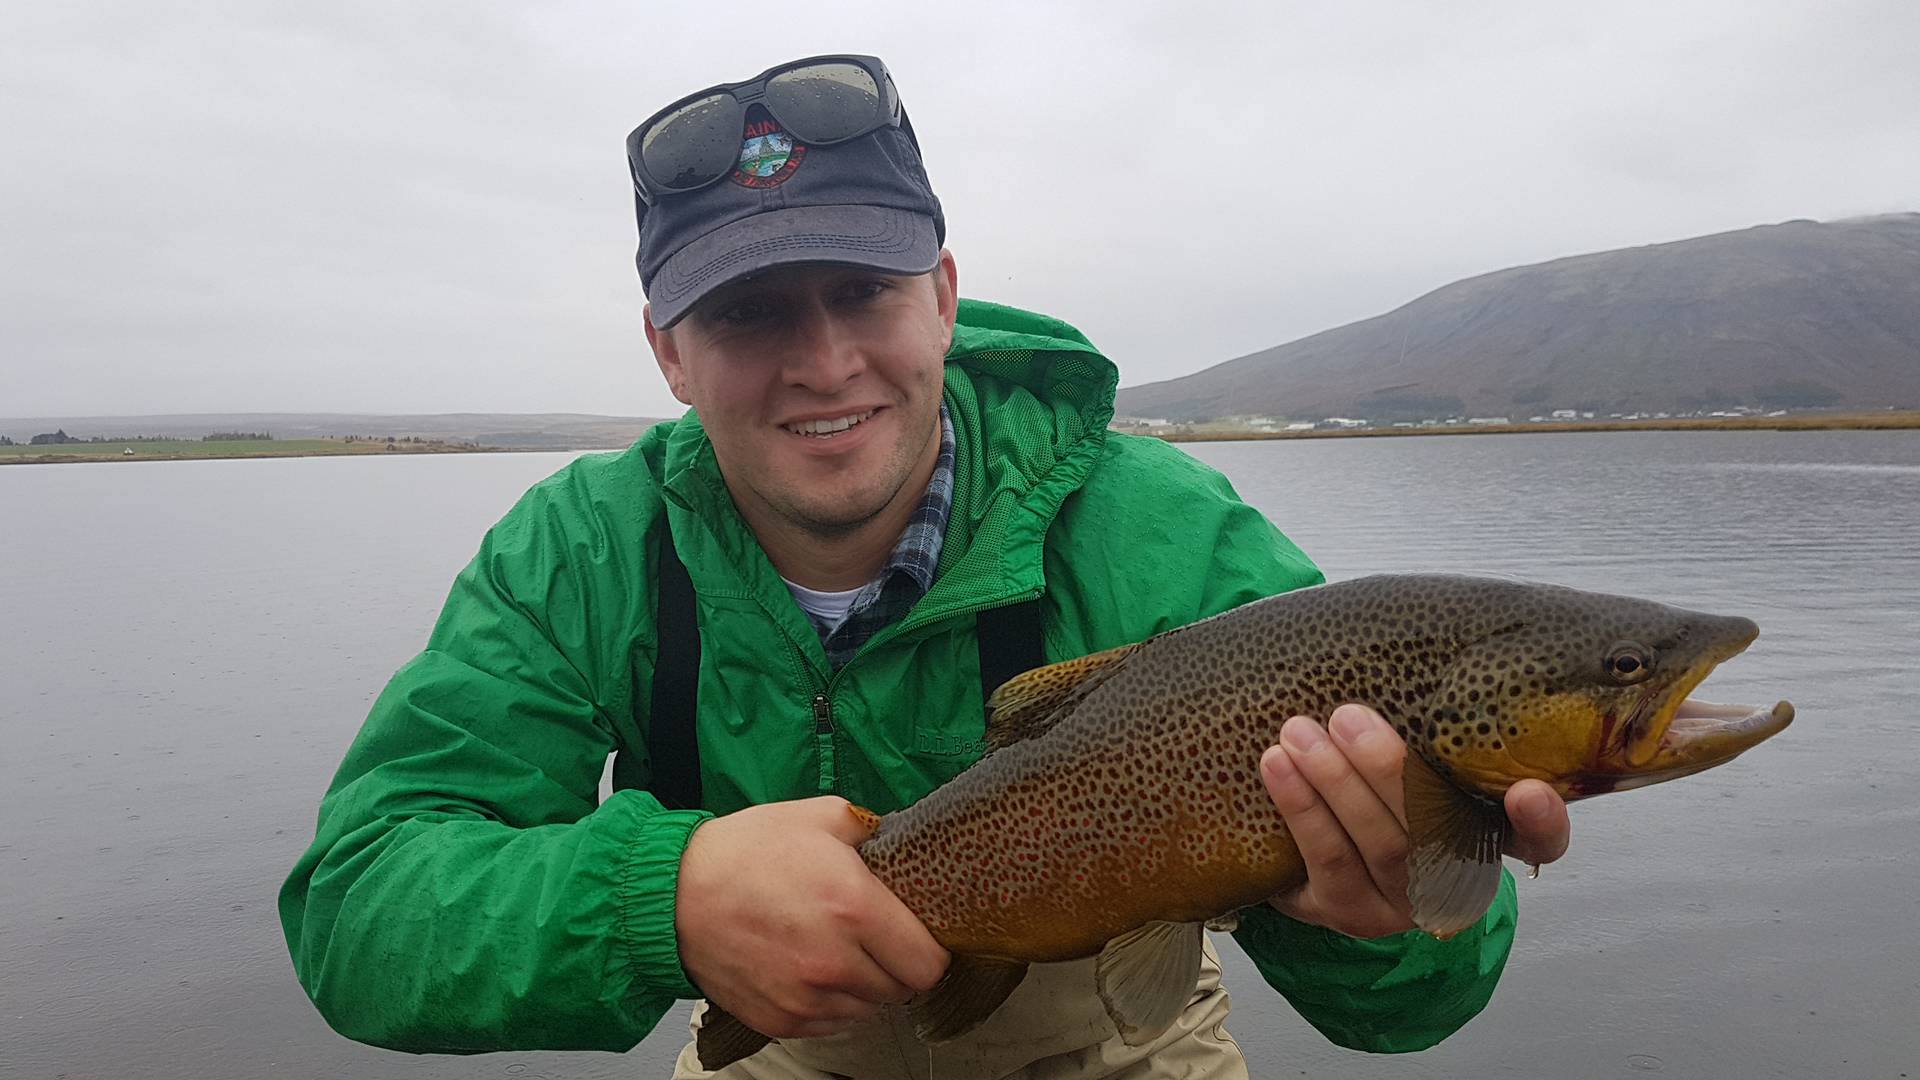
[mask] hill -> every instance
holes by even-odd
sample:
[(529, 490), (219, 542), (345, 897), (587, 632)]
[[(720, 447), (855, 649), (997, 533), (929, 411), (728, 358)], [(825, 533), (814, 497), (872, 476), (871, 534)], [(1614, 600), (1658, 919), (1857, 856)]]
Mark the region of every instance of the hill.
[(1456, 416), (1529, 416), (1563, 408), (1611, 412), (1827, 407), (1865, 409), (1920, 406), (1920, 212), (1828, 221), (1798, 220), (1660, 244), (1581, 255), (1479, 275), (1437, 289), (1391, 312), (1237, 358), (1189, 376), (1121, 390), (1118, 411), (1124, 416), (1196, 420), (1233, 415), (1262, 415), (1300, 419), (1346, 416), (1385, 420)]

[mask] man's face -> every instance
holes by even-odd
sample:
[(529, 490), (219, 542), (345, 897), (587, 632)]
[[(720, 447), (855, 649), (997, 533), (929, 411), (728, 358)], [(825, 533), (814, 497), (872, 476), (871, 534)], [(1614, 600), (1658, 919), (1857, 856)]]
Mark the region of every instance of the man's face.
[(918, 500), (938, 452), (943, 365), (954, 327), (956, 271), (951, 255), (943, 251), (939, 266), (927, 276), (903, 277), (832, 266), (800, 266), (776, 270), (717, 289), (669, 331), (646, 326), (657, 360), (676, 398), (697, 410), (735, 502), (755, 529), (774, 520), (819, 536), (844, 536), (904, 500)]

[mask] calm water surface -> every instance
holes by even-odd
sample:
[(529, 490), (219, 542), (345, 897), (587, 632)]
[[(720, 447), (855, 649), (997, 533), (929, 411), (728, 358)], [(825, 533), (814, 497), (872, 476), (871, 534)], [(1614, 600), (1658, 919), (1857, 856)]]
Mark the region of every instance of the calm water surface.
[[(1701, 691), (1714, 700), (1795, 701), (1800, 721), (1752, 756), (1696, 779), (1578, 805), (1572, 853), (1521, 888), (1522, 929), (1505, 977), (1489, 1009), (1439, 1049), (1391, 1059), (1340, 1051), (1311, 1031), (1230, 951), (1235, 1033), (1261, 1076), (1368, 1077), (1920, 1077), (1920, 737), (1920, 433), (1630, 433), (1195, 445), (1337, 579), (1386, 570), (1456, 570), (1514, 575), (1645, 595), (1756, 618), (1763, 637)], [(631, 1055), (536, 1053), (420, 1058), (355, 1045), (329, 1032), (295, 984), (274, 915), (274, 891), (310, 835), (318, 797), (383, 680), (419, 646), (452, 578), (493, 519), (565, 455), (146, 463), (0, 468), (0, 626), (0, 1077), (593, 1078), (663, 1075), (685, 1029), (675, 1016)]]

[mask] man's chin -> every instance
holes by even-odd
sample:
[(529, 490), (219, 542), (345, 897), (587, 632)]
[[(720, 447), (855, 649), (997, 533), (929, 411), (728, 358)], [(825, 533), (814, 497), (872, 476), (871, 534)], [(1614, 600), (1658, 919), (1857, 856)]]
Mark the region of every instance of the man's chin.
[(826, 539), (838, 539), (855, 533), (878, 517), (885, 510), (887, 503), (882, 499), (869, 505), (858, 503), (814, 506), (794, 504), (781, 508), (783, 517), (790, 523), (816, 536)]

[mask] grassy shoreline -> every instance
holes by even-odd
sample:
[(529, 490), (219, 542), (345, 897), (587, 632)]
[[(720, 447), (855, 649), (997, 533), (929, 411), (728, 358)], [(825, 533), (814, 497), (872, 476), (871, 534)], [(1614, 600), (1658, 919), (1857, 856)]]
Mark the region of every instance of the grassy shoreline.
[[(1171, 442), (1256, 441), (1260, 440), (1637, 431), (1716, 431), (1909, 430), (1920, 429), (1920, 410), (1850, 413), (1817, 413), (1770, 417), (1677, 418), (1660, 420), (1555, 421), (1535, 423), (1298, 431), (1269, 431), (1224, 427), (1161, 433), (1155, 437)], [(439, 441), (389, 442), (382, 440), (308, 439), (227, 441), (173, 440), (0, 446), (0, 465), (347, 456), (536, 452), (561, 448), (487, 446)]]
[(1619, 420), (1554, 421), (1487, 425), (1462, 425), (1402, 428), (1395, 427), (1301, 431), (1265, 431), (1225, 428), (1163, 433), (1155, 437), (1171, 442), (1246, 441), (1296, 439), (1638, 431), (1724, 431), (1905, 430), (1920, 429), (1920, 410), (1855, 413), (1797, 414), (1778, 417), (1753, 416)]
[(506, 448), (436, 441), (388, 442), (380, 440), (326, 438), (315, 439), (203, 441), (199, 440), (168, 440), (0, 446), (0, 464), (72, 464), (77, 463), (345, 456), (443, 454), (512, 452)]

